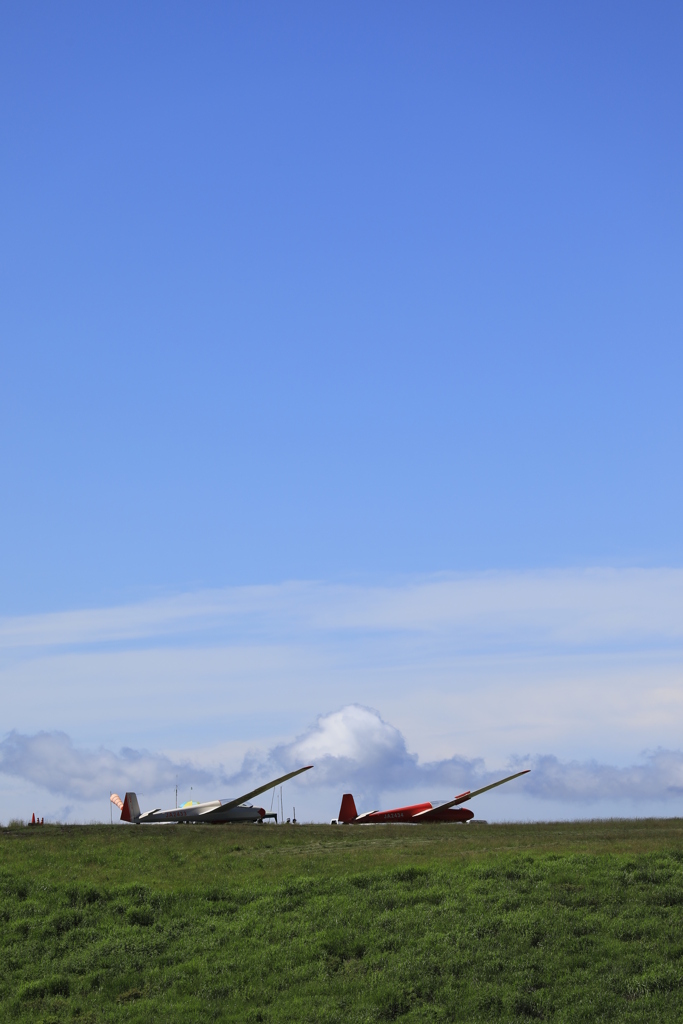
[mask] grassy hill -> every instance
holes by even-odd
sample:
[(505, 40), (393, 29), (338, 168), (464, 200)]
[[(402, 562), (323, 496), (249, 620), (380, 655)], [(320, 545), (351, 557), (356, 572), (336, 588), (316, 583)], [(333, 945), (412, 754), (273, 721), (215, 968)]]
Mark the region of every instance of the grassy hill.
[(683, 1017), (683, 821), (673, 819), (530, 825), (332, 827), (328, 826), (46, 827), (0, 830), (0, 1020), (61, 1021), (389, 1021), (680, 1021)]

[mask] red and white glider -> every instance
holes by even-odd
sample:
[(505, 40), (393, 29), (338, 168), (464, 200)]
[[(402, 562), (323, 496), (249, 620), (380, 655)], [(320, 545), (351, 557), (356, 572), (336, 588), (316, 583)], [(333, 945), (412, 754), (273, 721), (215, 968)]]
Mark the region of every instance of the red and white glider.
[(428, 802), (382, 811), (377, 810), (358, 815), (352, 794), (343, 795), (338, 819), (333, 819), (331, 824), (411, 823), (446, 822), (466, 822), (475, 817), (473, 812), (467, 808), (459, 806), (474, 797), (523, 775), (531, 770), (527, 769), (474, 791), (468, 791), (457, 796), (452, 800), (435, 806)]

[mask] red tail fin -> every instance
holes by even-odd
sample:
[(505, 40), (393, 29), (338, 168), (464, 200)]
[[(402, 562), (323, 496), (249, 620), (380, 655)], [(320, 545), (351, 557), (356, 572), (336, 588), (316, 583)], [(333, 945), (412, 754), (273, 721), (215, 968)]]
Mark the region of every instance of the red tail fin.
[(343, 823), (347, 823), (354, 820), (358, 817), (354, 797), (350, 794), (343, 794), (338, 820)]
[(140, 816), (140, 811), (136, 793), (128, 792), (125, 796), (120, 820), (128, 822), (137, 822)]

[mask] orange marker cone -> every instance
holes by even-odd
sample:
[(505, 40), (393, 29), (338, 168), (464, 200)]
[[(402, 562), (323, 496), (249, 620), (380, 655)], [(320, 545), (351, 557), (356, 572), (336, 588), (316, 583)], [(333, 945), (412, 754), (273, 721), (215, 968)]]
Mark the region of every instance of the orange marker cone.
[(35, 825), (35, 813), (33, 813), (32, 816), (32, 820), (31, 824)]

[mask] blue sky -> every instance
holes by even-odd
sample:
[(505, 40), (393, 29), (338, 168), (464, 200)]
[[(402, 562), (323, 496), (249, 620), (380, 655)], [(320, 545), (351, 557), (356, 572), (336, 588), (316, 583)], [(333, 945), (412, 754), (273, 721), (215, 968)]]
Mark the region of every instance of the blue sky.
[[(349, 710), (338, 729), (395, 728), (423, 764), (485, 757), (486, 771), (522, 755), (627, 769), (647, 750), (675, 750), (683, 639), (667, 625), (681, 610), (676, 573), (683, 567), (683, 488), (680, 469), (683, 298), (681, 13), (679, 5), (410, 4), (180, 7), (5, 6), (0, 17), (0, 469), (0, 672), (7, 702), (0, 733), (15, 736), (0, 779), (4, 807), (18, 784), (17, 738), (62, 731), (80, 752), (132, 748), (232, 780), (249, 751), (264, 769), (324, 717), (358, 705), (380, 715), (366, 720)], [(339, 587), (362, 607), (379, 592), (400, 601), (417, 587), (435, 587), (448, 612), (436, 632), (404, 617), (390, 627), (363, 620), (350, 633), (301, 627), (280, 604), (293, 583), (326, 604)], [(553, 602), (579, 620), (593, 609), (600, 628), (558, 640), (562, 611), (548, 639), (543, 599), (537, 595), (524, 622), (523, 653), (509, 626), (530, 579), (552, 581)], [(464, 651), (462, 615), (437, 587), (444, 579), (472, 594), (500, 579), (479, 609), (487, 624)], [(477, 710), (483, 700), (511, 700), (528, 668), (523, 714), (505, 736)], [(86, 792), (50, 794), (52, 814), (87, 815)], [(106, 695), (134, 691), (146, 713), (116, 717)], [(110, 625), (72, 637), (73, 618), (88, 613)], [(563, 805), (530, 799), (518, 815), (561, 814)], [(649, 622), (621, 618), (620, 586)], [(658, 715), (646, 724), (637, 695), (649, 690)], [(161, 712), (166, 671), (176, 714)], [(235, 675), (236, 650), (260, 666)], [(179, 621), (168, 605), (202, 608)], [(425, 678), (434, 696), (428, 712), (421, 702)], [(622, 581), (610, 591), (599, 572)]]

